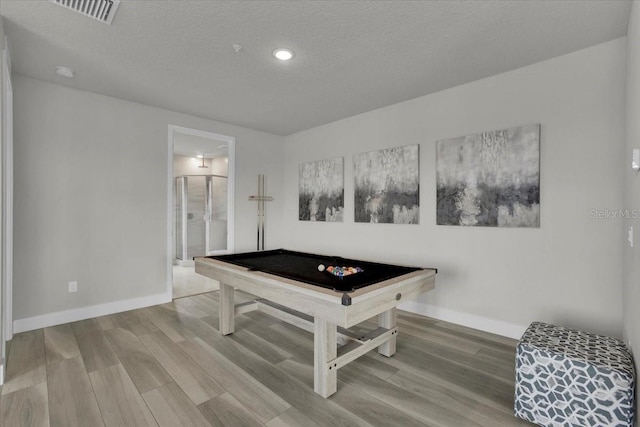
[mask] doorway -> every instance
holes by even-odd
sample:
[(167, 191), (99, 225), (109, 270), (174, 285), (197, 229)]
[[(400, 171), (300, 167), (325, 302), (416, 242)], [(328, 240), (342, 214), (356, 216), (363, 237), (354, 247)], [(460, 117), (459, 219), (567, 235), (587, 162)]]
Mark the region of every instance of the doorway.
[(218, 282), (195, 274), (193, 257), (229, 253), (233, 252), (234, 246), (233, 229), (233, 193), (235, 138), (200, 130), (169, 125), (170, 213), (170, 245), (171, 250), (169, 272), (171, 292), (173, 299), (218, 290)]

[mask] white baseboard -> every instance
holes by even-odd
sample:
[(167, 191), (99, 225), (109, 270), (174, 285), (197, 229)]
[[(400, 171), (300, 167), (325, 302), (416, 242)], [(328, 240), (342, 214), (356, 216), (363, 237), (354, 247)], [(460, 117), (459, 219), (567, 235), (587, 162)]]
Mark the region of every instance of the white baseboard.
[(410, 301), (400, 304), (398, 308), (414, 313), (472, 328), (499, 335), (515, 339), (520, 339), (525, 330), (527, 329), (528, 325), (519, 325), (487, 318), (480, 316), (464, 313), (435, 306), (414, 301)]
[[(169, 292), (150, 296), (119, 301), (41, 315), (28, 318), (15, 320), (13, 324), (14, 334), (37, 329), (121, 312), (170, 302), (173, 298)], [(400, 309), (446, 321), (460, 325), (511, 338), (518, 339), (522, 336), (528, 325), (519, 325), (470, 314), (460, 312), (414, 301), (410, 301), (399, 305)]]
[(46, 327), (107, 315), (170, 302), (172, 298), (171, 292), (149, 296), (118, 301), (75, 309), (51, 313), (22, 319), (14, 320), (13, 324), (14, 334)]

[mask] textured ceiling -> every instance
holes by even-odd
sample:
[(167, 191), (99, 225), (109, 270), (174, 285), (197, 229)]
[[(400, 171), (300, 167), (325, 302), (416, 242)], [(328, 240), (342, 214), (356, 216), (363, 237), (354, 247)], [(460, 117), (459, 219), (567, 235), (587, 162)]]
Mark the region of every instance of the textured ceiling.
[[(626, 35), (631, 3), (627, 1), (272, 1), (122, 1), (111, 27), (45, 1), (0, 0), (0, 10), (13, 54), (13, 72), (46, 81), (282, 135), (286, 135), (346, 117), (517, 68)], [(276, 47), (289, 47), (297, 53), (293, 61), (281, 64), (270, 55)], [(76, 70), (76, 79), (67, 80), (54, 74), (55, 65), (65, 64)], [(243, 45), (241, 53), (234, 52), (233, 43)]]

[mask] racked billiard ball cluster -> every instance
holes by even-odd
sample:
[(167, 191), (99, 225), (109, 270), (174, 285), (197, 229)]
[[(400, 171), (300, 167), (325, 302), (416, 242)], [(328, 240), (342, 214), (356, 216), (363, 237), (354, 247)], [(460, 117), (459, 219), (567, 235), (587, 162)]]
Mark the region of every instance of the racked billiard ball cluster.
[(332, 266), (326, 267), (326, 271), (336, 276), (341, 277), (347, 276), (358, 273), (365, 271), (360, 267)]

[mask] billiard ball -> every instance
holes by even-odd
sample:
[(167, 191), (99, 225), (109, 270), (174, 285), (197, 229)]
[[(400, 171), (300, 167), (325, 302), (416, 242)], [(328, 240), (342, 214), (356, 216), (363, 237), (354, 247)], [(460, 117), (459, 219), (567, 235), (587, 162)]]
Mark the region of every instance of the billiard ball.
[(321, 272), (325, 270), (325, 265), (323, 264), (319, 264), (317, 268), (319, 269), (317, 270)]

